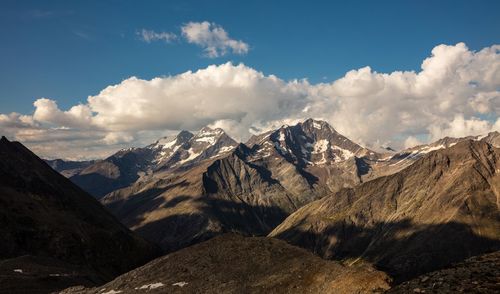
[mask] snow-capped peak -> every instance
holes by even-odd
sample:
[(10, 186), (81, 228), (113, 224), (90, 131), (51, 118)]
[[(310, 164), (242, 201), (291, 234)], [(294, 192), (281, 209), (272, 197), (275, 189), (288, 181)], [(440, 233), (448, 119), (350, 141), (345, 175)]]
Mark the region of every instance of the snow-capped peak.
[(193, 134), (187, 131), (183, 130), (176, 135), (174, 136), (168, 136), (160, 138), (160, 139), (153, 144), (149, 146), (151, 148), (172, 149), (185, 143), (189, 141), (193, 136)]
[(306, 120), (301, 124), (305, 127), (313, 127), (311, 128), (321, 131), (321, 130), (325, 131), (334, 132), (336, 131), (330, 126), (328, 122), (322, 120), (318, 120), (310, 118)]
[(221, 129), (220, 128), (212, 129), (208, 127), (203, 127), (193, 138), (195, 142), (203, 143), (207, 143), (210, 145), (214, 145), (221, 136), (225, 134), (225, 132)]
[(308, 119), (296, 125), (280, 128), (265, 136), (262, 135), (251, 140), (252, 145), (254, 149), (254, 154), (251, 160), (257, 160), (265, 158), (275, 158), (281, 156), (285, 158), (289, 161), (293, 161), (305, 165), (329, 165), (345, 161), (355, 156), (375, 155), (375, 153), (355, 143), (338, 133), (325, 121)]

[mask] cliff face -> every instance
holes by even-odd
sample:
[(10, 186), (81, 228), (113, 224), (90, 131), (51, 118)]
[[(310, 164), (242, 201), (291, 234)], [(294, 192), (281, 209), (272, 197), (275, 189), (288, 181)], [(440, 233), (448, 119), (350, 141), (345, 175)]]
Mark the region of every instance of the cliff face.
[(412, 165), (393, 175), (379, 178), (350, 189), (346, 189), (305, 206), (294, 213), (273, 231), (270, 235), (311, 250), (327, 258), (341, 259), (351, 263), (361, 260), (368, 260), (401, 280), (447, 265), (452, 262), (462, 260), (466, 257), (500, 248), (500, 218), (498, 213), (500, 204), (500, 150), (485, 142), (466, 140), (448, 148), (431, 152), (419, 159)]

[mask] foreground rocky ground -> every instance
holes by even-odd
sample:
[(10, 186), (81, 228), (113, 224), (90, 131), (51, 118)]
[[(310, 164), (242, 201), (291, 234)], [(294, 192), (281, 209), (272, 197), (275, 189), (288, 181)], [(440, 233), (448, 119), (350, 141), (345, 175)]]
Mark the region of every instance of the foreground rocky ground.
[(280, 240), (262, 237), (244, 237), (233, 234), (226, 234), (160, 258), (121, 276), (103, 286), (96, 288), (73, 287), (62, 293), (70, 293), (157, 293), (381, 293), (389, 288), (390, 278), (384, 273), (367, 266), (346, 267), (336, 262), (324, 260), (307, 251), (287, 244)]
[(398, 294), (409, 293), (500, 293), (500, 251), (496, 252), (474, 257), (448, 268), (423, 275), (417, 278), (403, 283), (388, 291), (388, 293)]

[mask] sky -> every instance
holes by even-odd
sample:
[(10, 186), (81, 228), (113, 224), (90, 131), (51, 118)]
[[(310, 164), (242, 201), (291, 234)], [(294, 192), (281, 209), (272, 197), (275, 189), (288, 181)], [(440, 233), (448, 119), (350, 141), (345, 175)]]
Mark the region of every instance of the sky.
[(390, 145), (399, 149), (445, 137), (473, 135), (500, 129), (500, 32), (500, 1), (179, 1), (19, 1), (1, 0), (0, 9), (0, 133), (22, 142), (44, 157), (97, 158), (108, 155), (120, 148), (145, 145), (164, 135), (183, 129), (195, 130), (207, 125), (222, 127), (235, 138), (243, 141), (253, 133), (309, 117), (325, 119), (338, 131), (367, 146)]

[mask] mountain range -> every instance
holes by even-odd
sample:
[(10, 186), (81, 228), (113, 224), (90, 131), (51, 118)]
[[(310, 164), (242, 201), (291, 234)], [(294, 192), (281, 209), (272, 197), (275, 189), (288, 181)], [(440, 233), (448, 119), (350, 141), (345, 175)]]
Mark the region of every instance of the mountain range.
[[(341, 135), (325, 122), (310, 119), (295, 126), (284, 126), (277, 130), (253, 137), (245, 144), (233, 145), (235, 141), (226, 139), (221, 144), (216, 140), (204, 146), (206, 151), (196, 151), (200, 156), (186, 162), (181, 159), (181, 163), (149, 167), (150, 172), (144, 174), (128, 187), (116, 190), (101, 198), (101, 202), (126, 225), (147, 239), (157, 244), (167, 251), (175, 250), (225, 232), (235, 232), (247, 235), (265, 235), (292, 213), (304, 205), (342, 188), (355, 186), (363, 181), (362, 175), (366, 166), (364, 159), (375, 160), (382, 155), (362, 147)], [(228, 138), (221, 130), (210, 130), (221, 134), (221, 138)], [(169, 156), (168, 162), (177, 162)], [(200, 133), (210, 132), (205, 128)]]
[[(287, 125), (252, 137), (245, 143), (237, 143), (221, 129), (203, 128), (195, 133), (183, 131), (143, 147), (123, 149), (105, 159), (86, 162), (42, 161), (20, 144), (1, 139), (6, 146), (17, 146), (31, 155), (25, 166), (19, 164), (11, 175), (27, 173), (29, 163), (38, 167), (29, 171), (37, 176), (16, 176), (17, 182), (8, 178), (11, 167), (3, 163), (5, 172), (3, 187), (17, 183), (21, 187), (32, 187), (22, 193), (30, 195), (47, 191), (57, 199), (75, 194), (99, 208), (81, 210), (108, 219), (109, 227), (100, 227), (111, 237), (120, 226), (127, 238), (135, 239), (116, 252), (110, 245), (101, 262), (122, 260), (125, 250), (136, 250), (136, 260), (119, 268), (106, 269), (104, 274), (94, 272), (101, 266), (57, 257), (58, 261), (85, 267), (81, 272), (90, 273), (101, 279), (80, 279), (67, 282), (64, 286), (83, 285), (68, 289), (67, 293), (119, 293), (148, 291), (233, 293), (244, 290), (253, 293), (318, 293), (363, 293), (382, 292), (395, 285), (464, 260), (469, 257), (500, 249), (500, 136), (498, 132), (467, 138), (444, 138), (432, 143), (398, 151), (388, 148), (369, 149), (348, 139), (324, 121), (309, 119), (292, 126)], [(15, 220), (29, 216), (37, 221), (24, 224), (33, 231), (41, 230), (35, 223), (49, 219), (22, 209)], [(159, 253), (156, 245), (166, 255), (121, 276), (117, 275), (152, 259)], [(62, 216), (55, 204), (53, 219), (64, 219), (77, 213), (70, 209)], [(24, 251), (41, 260), (46, 255), (30, 248)], [(41, 197), (29, 200), (30, 206), (37, 207), (46, 201)], [(50, 170), (49, 165), (66, 177), (50, 171), (51, 177), (38, 177)], [(13, 167), (23, 156), (9, 154)], [(64, 236), (66, 228), (62, 228), (49, 236)], [(7, 215), (16, 209), (3, 211), (0, 216)], [(9, 225), (13, 232), (22, 225)], [(56, 244), (74, 244), (74, 241), (62, 241)], [(20, 257), (22, 253), (13, 253), (8, 257)], [(82, 221), (91, 221), (93, 217), (85, 216)], [(48, 240), (42, 245), (54, 248)], [(26, 264), (38, 264), (28, 258)], [(323, 258), (319, 260), (307, 250)]]

